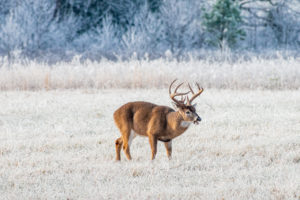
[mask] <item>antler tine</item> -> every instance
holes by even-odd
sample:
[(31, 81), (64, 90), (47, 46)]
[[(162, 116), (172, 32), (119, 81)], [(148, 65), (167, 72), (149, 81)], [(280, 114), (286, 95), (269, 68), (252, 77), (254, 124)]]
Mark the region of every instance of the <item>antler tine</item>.
[(184, 82), (183, 82), (176, 87), (174, 91), (174, 94), (172, 94), (171, 89), (172, 85), (178, 80), (176, 79), (174, 80), (173, 80), (169, 87), (169, 94), (175, 97), (176, 96), (180, 96), (185, 95), (189, 93), (189, 91), (185, 93), (177, 93), (177, 91), (179, 88)]
[(194, 93), (194, 92), (191, 87), (189, 83), (188, 82), (188, 86), (190, 90), (192, 93), (193, 95)]
[(169, 93), (171, 96), (171, 88), (173, 84), (178, 80), (176, 79), (174, 79), (171, 83), (169, 87)]
[(183, 83), (179, 84), (175, 89), (173, 94), (171, 91), (171, 88), (173, 84), (178, 80), (176, 79), (170, 84), (169, 89), (169, 93), (170, 97), (175, 103), (180, 104), (178, 105), (184, 104), (185, 98), (182, 102), (182, 100), (180, 101), (174, 98), (177, 96), (182, 96), (187, 94), (191, 91), (189, 91), (185, 93), (177, 93), (177, 91), (179, 88)]
[(180, 96), (185, 95), (189, 93), (189, 91), (185, 93), (177, 93), (177, 91), (179, 88), (184, 82), (183, 82), (177, 86), (174, 91), (174, 98), (176, 96)]
[(174, 91), (174, 93), (176, 93), (178, 89), (183, 83), (183, 82), (177, 86)]
[(190, 106), (191, 104), (189, 99), (187, 95), (187, 105)]
[(185, 102), (186, 98), (186, 97), (181, 96), (181, 100), (180, 100), (183, 104)]
[[(191, 104), (193, 100), (201, 94), (204, 90), (202, 87), (201, 88), (197, 82), (196, 84), (198, 88), (198, 91), (195, 95), (193, 92), (193, 95), (191, 99), (189, 101), (190, 105)], [(190, 89), (191, 89), (191, 88), (189, 85)]]
[(196, 81), (196, 84), (199, 90), (203, 90), (203, 88), (199, 86), (199, 85)]

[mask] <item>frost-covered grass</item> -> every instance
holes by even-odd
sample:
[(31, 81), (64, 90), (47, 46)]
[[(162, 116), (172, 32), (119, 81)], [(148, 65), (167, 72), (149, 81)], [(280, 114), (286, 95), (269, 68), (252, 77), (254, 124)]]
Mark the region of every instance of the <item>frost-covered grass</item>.
[(114, 61), (103, 60), (99, 62), (94, 62), (87, 60), (82, 63), (79, 61), (79, 57), (75, 57), (72, 62), (62, 62), (51, 65), (30, 60), (9, 62), (3, 58), (0, 64), (0, 90), (28, 90), (78, 88), (95, 88), (99, 89), (108, 88), (166, 88), (174, 78), (190, 81), (197, 81), (207, 88), (216, 88), (251, 89), (255, 88), (280, 89), (296, 89), (300, 88), (300, 59), (296, 57), (284, 58), (279, 56), (273, 59), (269, 59), (254, 57), (248, 59), (241, 57), (241, 59), (219, 62), (214, 59), (206, 59), (202, 60), (192, 59), (185, 61), (178, 62), (174, 59), (138, 60), (133, 58), (126, 61), (112, 62)]
[(113, 111), (125, 102), (136, 100), (145, 100), (164, 105), (171, 105), (166, 89), (137, 90), (113, 89), (107, 90), (80, 89), (74, 90), (41, 91), (37, 92), (27, 91), (1, 91), (0, 96), (0, 199), (198, 199), (300, 199), (300, 90), (273, 91), (267, 90), (245, 90), (241, 91), (206, 89), (198, 100), (198, 112), (203, 120), (199, 125), (190, 127), (188, 131), (173, 141), (173, 159), (168, 161), (163, 144), (159, 143), (156, 161), (150, 162), (150, 149), (147, 139), (139, 137), (134, 140), (131, 149), (133, 160), (128, 162), (122, 152), (122, 161), (116, 163), (114, 141), (119, 135), (112, 118)]

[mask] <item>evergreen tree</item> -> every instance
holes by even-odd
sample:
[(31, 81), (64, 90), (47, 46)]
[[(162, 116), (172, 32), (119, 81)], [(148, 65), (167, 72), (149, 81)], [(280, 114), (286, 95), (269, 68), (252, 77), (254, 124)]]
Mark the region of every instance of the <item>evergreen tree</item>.
[(210, 12), (205, 12), (204, 17), (204, 21), (203, 23), (205, 27), (210, 34), (210, 40), (209, 42), (216, 46), (218, 46), (222, 49), (227, 45), (232, 48), (236, 43), (238, 39), (244, 39), (245, 35), (246, 35), (244, 31), (241, 27), (243, 22), (241, 16), (241, 12), (238, 5), (236, 1), (232, 0), (217, 0), (216, 4), (215, 4)]

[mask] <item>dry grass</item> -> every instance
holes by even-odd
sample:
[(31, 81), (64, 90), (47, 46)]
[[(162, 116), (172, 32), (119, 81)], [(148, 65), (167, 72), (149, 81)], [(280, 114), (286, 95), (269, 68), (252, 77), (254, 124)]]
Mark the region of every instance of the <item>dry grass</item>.
[(243, 59), (232, 62), (220, 62), (208, 60), (192, 60), (184, 62), (169, 61), (165, 59), (150, 60), (140, 60), (132, 59), (128, 61), (119, 62), (115, 62), (104, 60), (100, 62), (92, 62), (88, 60), (83, 63), (81, 63), (76, 56), (72, 62), (63, 62), (52, 65), (45, 64), (32, 61), (16, 61), (11, 63), (5, 60), (0, 61), (0, 90), (27, 90), (85, 88), (95, 88), (99, 89), (108, 88), (165, 88), (175, 77), (183, 80), (198, 81), (207, 88), (256, 89), (256, 88), (279, 89), (296, 89), (300, 88), (300, 60), (296, 58), (292, 58), (288, 59), (278, 58), (271, 60), (256, 58), (247, 61)]
[(145, 100), (166, 105), (170, 104), (166, 89), (160, 90), (97, 90), (84, 89), (72, 91), (8, 92), (0, 92), (0, 189), (1, 199), (290, 199), (300, 199), (300, 104), (300, 91), (251, 91), (213, 90), (207, 89), (198, 100), (198, 112), (204, 121), (197, 126), (193, 126), (183, 135), (173, 141), (173, 160), (168, 161), (163, 145), (159, 143), (157, 159), (153, 162), (150, 161), (150, 148), (146, 138), (138, 138), (133, 141), (132, 148), (133, 161), (129, 162), (123, 159), (120, 163), (114, 162), (115, 154), (114, 141), (119, 135), (112, 118), (113, 111), (123, 103), (134, 100)]

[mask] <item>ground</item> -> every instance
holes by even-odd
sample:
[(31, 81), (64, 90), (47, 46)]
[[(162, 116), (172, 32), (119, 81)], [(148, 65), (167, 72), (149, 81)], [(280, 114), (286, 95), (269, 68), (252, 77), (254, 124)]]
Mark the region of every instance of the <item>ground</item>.
[(143, 100), (163, 105), (171, 105), (167, 89), (135, 90), (116, 89), (104, 90), (77, 89), (76, 90), (32, 91), (0, 91), (0, 189), (1, 199), (300, 199), (300, 90), (226, 90), (206, 89), (196, 101), (198, 114), (204, 120), (198, 125), (193, 125), (181, 136), (173, 140), (173, 159), (168, 161), (163, 143), (159, 143), (157, 159), (150, 161), (150, 147), (146, 138), (136, 137), (131, 147), (132, 161), (127, 161), (122, 151), (122, 162), (115, 162), (115, 149), (114, 142), (120, 135), (113, 121), (113, 111), (128, 101)]

